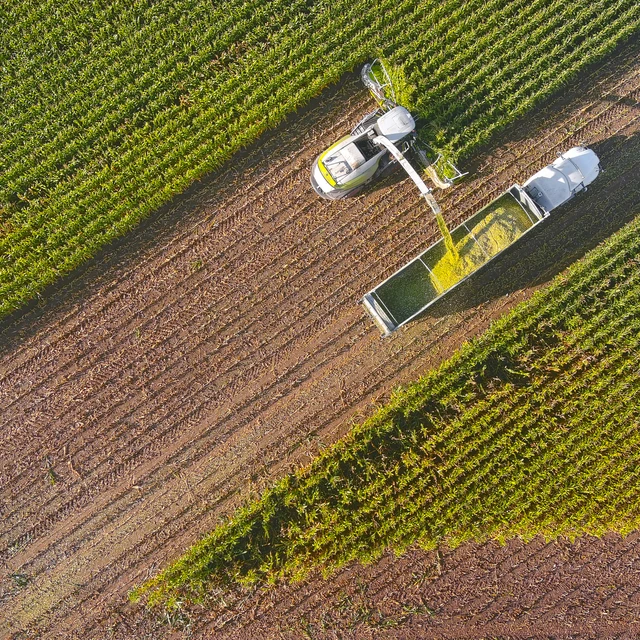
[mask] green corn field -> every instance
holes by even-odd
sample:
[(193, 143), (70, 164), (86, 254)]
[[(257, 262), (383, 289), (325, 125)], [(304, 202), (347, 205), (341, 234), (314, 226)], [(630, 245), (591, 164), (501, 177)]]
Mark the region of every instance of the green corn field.
[(430, 550), (445, 542), (452, 546), (471, 540), (568, 536), (616, 531), (625, 533), (640, 525), (640, 377), (638, 369), (640, 347), (640, 217), (559, 276), (548, 287), (492, 325), (484, 335), (465, 346), (439, 368), (393, 396), (390, 402), (304, 469), (287, 476), (190, 549), (185, 556), (135, 591), (133, 597), (167, 605), (201, 597), (209, 589), (305, 577), (314, 568), (329, 573), (352, 560), (375, 561), (387, 547), (399, 552), (416, 543)]
[(30, 2), (23, 0), (0, 9), (2, 24), (0, 91), (0, 317), (15, 310), (193, 183), (231, 158), (234, 153), (365, 60), (380, 52), (401, 67), (417, 111), (429, 124), (429, 142), (455, 157), (464, 157), (496, 131), (567, 82), (569, 78), (637, 31), (640, 24), (640, 6), (633, 0), (578, 0), (570, 5), (555, 0), (390, 2), (372, 3), (233, 0), (220, 6), (199, 0), (172, 2)]

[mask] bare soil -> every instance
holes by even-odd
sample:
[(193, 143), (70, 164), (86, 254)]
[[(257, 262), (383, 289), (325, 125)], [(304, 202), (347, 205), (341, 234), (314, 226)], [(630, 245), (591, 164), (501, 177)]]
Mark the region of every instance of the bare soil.
[(519, 121), (465, 164), (473, 173), (462, 185), (437, 195), (448, 223), (454, 225), (573, 145), (588, 142), (601, 157), (605, 172), (586, 194), (561, 210), (421, 320), (383, 341), (357, 302), (363, 294), (439, 237), (437, 225), (409, 180), (394, 176), (354, 200), (328, 202), (316, 197), (307, 180), (312, 159), (372, 107), (354, 75), (251, 147), (224, 171), (211, 176), (46, 295), (42, 302), (4, 322), (0, 336), (0, 636), (19, 638), (140, 638), (149, 637), (326, 638), (636, 637), (640, 617), (638, 536), (551, 542), (470, 545), (435, 555), (415, 550), (399, 559), (388, 557), (370, 567), (352, 566), (326, 582), (317, 577), (301, 584), (228, 595), (228, 606), (168, 625), (126, 601), (127, 591), (174, 558), (247, 498), (334, 441), (394, 389), (435, 365), (636, 214), (640, 206), (640, 46), (636, 40), (581, 76), (568, 90)]

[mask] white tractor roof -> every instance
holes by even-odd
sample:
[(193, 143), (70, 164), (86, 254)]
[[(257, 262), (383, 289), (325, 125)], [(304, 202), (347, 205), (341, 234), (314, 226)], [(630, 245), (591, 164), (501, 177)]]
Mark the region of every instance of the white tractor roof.
[(561, 205), (587, 186), (598, 176), (600, 169), (598, 156), (591, 150), (583, 147), (575, 147), (562, 154), (552, 163), (535, 174), (525, 182), (523, 186), (527, 192), (544, 211), (549, 212)]
[(380, 117), (376, 124), (379, 134), (385, 137), (393, 142), (397, 142), (405, 137), (415, 129), (415, 122), (409, 111), (403, 107), (399, 106), (392, 109)]
[(328, 155), (323, 161), (325, 166), (333, 178), (337, 183), (341, 183), (345, 181), (351, 173), (365, 163), (365, 157), (355, 144), (351, 142), (338, 150)]

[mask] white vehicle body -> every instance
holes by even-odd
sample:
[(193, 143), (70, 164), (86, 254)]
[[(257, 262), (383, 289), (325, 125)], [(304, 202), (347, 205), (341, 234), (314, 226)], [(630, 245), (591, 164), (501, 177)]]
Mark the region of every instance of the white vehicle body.
[(600, 170), (599, 159), (592, 150), (578, 145), (562, 154), (552, 163), (532, 176), (524, 183), (523, 188), (539, 207), (547, 214), (570, 199), (591, 184), (599, 174)]
[(333, 199), (345, 197), (358, 192), (366, 184), (380, 175), (389, 164), (392, 155), (396, 145), (412, 138), (415, 134), (415, 121), (407, 109), (398, 106), (385, 113), (377, 112), (368, 116), (352, 131), (351, 135), (343, 137), (318, 156), (314, 162), (311, 173), (311, 183), (315, 191), (324, 198)]

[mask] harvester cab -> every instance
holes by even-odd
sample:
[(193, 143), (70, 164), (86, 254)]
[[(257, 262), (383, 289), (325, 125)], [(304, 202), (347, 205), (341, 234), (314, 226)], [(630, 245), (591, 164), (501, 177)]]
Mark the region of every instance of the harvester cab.
[[(447, 166), (439, 155), (435, 157), (430, 148), (418, 139), (415, 120), (409, 110), (397, 104), (393, 83), (384, 65), (377, 59), (362, 68), (361, 79), (378, 104), (378, 109), (365, 115), (350, 133), (337, 141), (317, 157), (311, 169), (311, 183), (315, 191), (324, 198), (337, 199), (356, 195), (368, 184), (385, 176), (398, 166), (402, 166), (436, 215), (440, 213), (440, 209), (430, 189), (424, 182), (410, 160), (414, 160), (433, 180), (441, 188), (447, 188), (457, 179), (464, 175), (452, 165)], [(445, 168), (444, 176), (438, 167)]]

